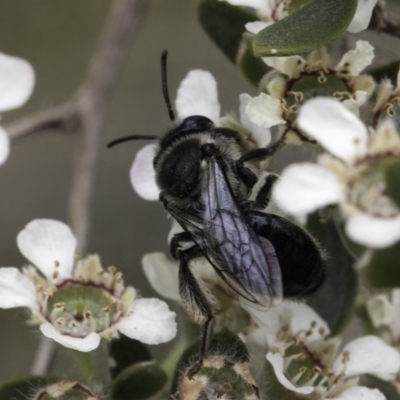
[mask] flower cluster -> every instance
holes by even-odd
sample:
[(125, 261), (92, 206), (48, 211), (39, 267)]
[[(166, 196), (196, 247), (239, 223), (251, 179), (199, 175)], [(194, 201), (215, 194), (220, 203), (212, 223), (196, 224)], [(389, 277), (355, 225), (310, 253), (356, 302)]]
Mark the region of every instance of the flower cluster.
[(336, 67), (332, 67), (326, 50), (322, 49), (312, 52), (306, 60), (299, 56), (262, 58), (265, 63), (280, 73), (269, 73), (263, 83), (269, 94), (263, 92), (250, 100), (246, 108), (246, 112), (249, 118), (253, 123), (263, 127), (270, 128), (276, 125), (280, 127), (281, 132), (289, 130), (287, 140), (296, 143), (311, 139), (298, 127), (297, 116), (299, 108), (309, 99), (318, 96), (331, 96), (338, 99), (348, 108), (357, 114), (360, 107), (367, 101), (374, 89), (374, 81), (369, 75), (359, 75), (372, 61), (374, 56), (374, 49), (367, 41), (358, 41), (355, 49), (345, 53)]
[(281, 385), (290, 391), (300, 394), (306, 397), (320, 399), (384, 399), (384, 395), (375, 389), (358, 386), (358, 376), (365, 374), (371, 374), (388, 381), (393, 379), (400, 369), (400, 356), (397, 350), (388, 345), (376, 336), (371, 335), (360, 337), (346, 344), (339, 353), (340, 340), (336, 339), (328, 339), (330, 331), (326, 322), (321, 319), (318, 314), (305, 304), (286, 301), (265, 313), (245, 306), (259, 326), (267, 348), (267, 359), (272, 366), (277, 379)]
[(282, 173), (281, 179), (276, 185), (273, 196), (278, 205), (286, 212), (304, 221), (305, 215), (327, 205), (339, 204), (346, 221), (346, 232), (351, 239), (368, 247), (379, 248), (390, 246), (400, 240), (400, 211), (387, 192), (383, 172), (386, 163), (400, 158), (400, 137), (390, 120), (381, 123), (376, 130), (368, 129), (355, 115), (334, 99), (324, 98), (317, 98), (310, 101), (302, 107), (298, 120), (301, 128), (329, 152), (319, 156), (316, 164), (308, 162), (289, 165)]

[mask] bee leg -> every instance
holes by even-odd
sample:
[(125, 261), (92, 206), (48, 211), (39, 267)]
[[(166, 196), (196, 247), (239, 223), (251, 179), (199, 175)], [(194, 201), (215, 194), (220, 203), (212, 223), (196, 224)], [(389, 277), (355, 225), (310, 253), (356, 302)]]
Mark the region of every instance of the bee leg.
[(258, 179), (256, 174), (253, 173), (249, 168), (245, 167), (244, 162), (240, 160), (239, 159), (236, 163), (236, 171), (240, 179), (248, 189), (252, 189), (256, 183)]
[(277, 180), (279, 179), (277, 175), (271, 174), (269, 174), (265, 179), (265, 183), (261, 187), (256, 197), (255, 204), (255, 209), (257, 209), (261, 210), (268, 206), (271, 196), (272, 189)]
[(178, 254), (180, 250), (181, 245), (185, 243), (188, 243), (193, 242), (193, 239), (189, 233), (185, 232), (181, 232), (174, 235), (169, 245), (170, 252), (171, 254), (174, 259), (178, 259)]
[(284, 146), (286, 139), (286, 131), (281, 137), (268, 147), (264, 148), (259, 148), (253, 149), (243, 154), (239, 161), (243, 162), (252, 161), (261, 161), (265, 160), (275, 154), (278, 150)]
[(196, 245), (186, 250), (178, 252), (178, 256), (180, 261), (179, 266), (179, 274), (180, 294), (182, 298), (183, 305), (196, 323), (203, 324), (203, 331), (199, 353), (199, 357), (186, 374), (190, 378), (200, 370), (207, 352), (208, 346), (214, 323), (213, 310), (211, 296), (196, 278), (190, 270), (189, 261), (202, 255), (201, 251)]

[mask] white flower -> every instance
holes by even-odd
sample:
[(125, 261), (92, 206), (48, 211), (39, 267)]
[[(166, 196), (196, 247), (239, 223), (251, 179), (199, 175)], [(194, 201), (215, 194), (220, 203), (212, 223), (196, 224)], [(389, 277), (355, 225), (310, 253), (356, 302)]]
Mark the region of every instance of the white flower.
[(326, 323), (306, 304), (284, 301), (279, 305), (265, 312), (258, 311), (244, 305), (257, 323), (266, 338), (268, 352), (266, 357), (273, 367), (277, 379), (286, 389), (312, 398), (327, 399), (338, 399), (355, 398), (376, 399), (383, 398), (380, 392), (357, 386), (358, 376), (364, 374), (371, 374), (390, 381), (400, 369), (400, 356), (397, 350), (386, 344), (379, 338), (371, 335), (358, 338), (348, 343), (339, 354), (338, 348), (340, 342), (336, 339), (327, 339), (329, 329)]
[[(214, 78), (210, 72), (201, 70), (192, 70), (187, 75), (179, 86), (175, 103), (178, 121), (194, 115), (201, 115), (207, 117), (217, 126), (224, 126), (240, 131), (252, 146), (259, 147), (266, 147), (269, 143), (271, 139), (271, 134), (269, 129), (255, 124), (248, 119), (244, 111), (246, 106), (251, 98), (248, 94), (240, 94), (240, 123), (236, 122), (234, 118), (227, 116), (221, 117), (220, 112), (220, 104), (218, 99), (217, 84)], [(157, 147), (156, 145), (152, 144), (142, 148), (137, 154), (130, 171), (130, 181), (135, 191), (143, 198), (147, 200), (159, 200), (159, 191), (155, 179), (155, 173), (153, 165), (153, 161)]]
[(290, 128), (288, 139), (295, 142), (309, 140), (299, 128), (297, 122), (297, 113), (300, 106), (312, 96), (332, 96), (338, 99), (350, 110), (357, 114), (359, 109), (368, 99), (372, 93), (375, 85), (371, 77), (359, 74), (372, 62), (374, 55), (374, 49), (367, 41), (358, 41), (355, 49), (345, 53), (336, 67), (332, 68), (328, 55), (323, 48), (312, 52), (306, 60), (299, 56), (281, 57), (267, 57), (262, 60), (281, 74), (271, 73), (266, 88), (269, 94), (262, 93), (249, 101), (246, 108), (246, 112), (250, 121), (259, 126), (269, 128), (279, 125), (281, 132)]
[[(35, 79), (34, 71), (31, 65), (24, 59), (0, 53), (0, 113), (21, 107), (28, 99), (31, 95), (33, 90)], [(5, 162), (9, 154), (9, 149), (10, 145), (8, 136), (4, 129), (0, 127), (0, 165)]]
[[(285, 0), (224, 0), (233, 5), (240, 6), (245, 6), (253, 8), (256, 12), (261, 21), (253, 22), (246, 24), (246, 29), (250, 32), (256, 34), (263, 29), (271, 24), (280, 20), (287, 16), (287, 12), (285, 10)], [(347, 30), (352, 33), (357, 33), (367, 28), (370, 22), (373, 10), (378, 0), (358, 0), (356, 12)]]
[[(178, 277), (179, 267), (178, 262), (170, 260), (164, 253), (158, 252), (145, 254), (142, 260), (142, 267), (145, 274), (153, 289), (160, 295), (168, 299), (181, 303), (181, 299), (179, 289), (179, 281)], [(220, 281), (216, 273), (210, 264), (202, 257), (191, 262), (191, 268), (196, 277), (207, 283), (210, 286), (217, 285)]]
[(399, 347), (400, 333), (400, 319), (398, 318), (400, 311), (400, 289), (394, 289), (389, 292), (376, 295), (369, 298), (366, 302), (366, 308), (374, 327), (380, 329), (382, 338), (387, 342), (400, 349)]
[(303, 163), (293, 164), (284, 169), (280, 180), (275, 186), (272, 197), (281, 209), (301, 220), (308, 214), (322, 207), (336, 203), (340, 205), (343, 215), (346, 219), (346, 232), (351, 239), (370, 248), (383, 248), (391, 245), (400, 240), (400, 211), (387, 194), (382, 169), (386, 162), (400, 157), (400, 138), (390, 120), (379, 125), (377, 131), (371, 131), (368, 136), (368, 130), (356, 116), (337, 101), (327, 98), (316, 98), (307, 102), (300, 111), (298, 121), (301, 128), (311, 137), (319, 142), (331, 155), (325, 153), (318, 157), (318, 163)]
[(19, 234), (17, 238), (18, 247), (23, 255), (37, 267), (27, 266), (21, 272), (15, 267), (0, 267), (0, 308), (26, 307), (30, 309), (32, 322), (39, 325), (43, 334), (66, 347), (85, 352), (98, 348), (101, 338), (109, 339), (118, 336), (118, 331), (131, 338), (136, 339), (148, 344), (157, 344), (169, 341), (175, 337), (177, 331), (174, 312), (170, 311), (164, 302), (155, 298), (150, 299), (138, 298), (133, 287), (125, 287), (122, 278), (122, 274), (113, 267), (103, 270), (98, 255), (91, 255), (75, 263), (76, 240), (68, 226), (58, 221), (42, 219), (32, 221)]

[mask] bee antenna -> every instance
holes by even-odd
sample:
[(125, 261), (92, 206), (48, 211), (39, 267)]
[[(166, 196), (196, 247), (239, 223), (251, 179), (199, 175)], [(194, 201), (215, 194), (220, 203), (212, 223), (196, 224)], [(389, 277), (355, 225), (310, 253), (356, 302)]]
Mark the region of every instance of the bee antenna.
[(107, 146), (109, 148), (113, 147), (118, 144), (128, 141), (135, 140), (151, 140), (158, 139), (158, 137), (153, 135), (130, 135), (132, 136), (128, 136), (116, 139), (108, 143)]
[(168, 52), (169, 51), (165, 50), (162, 52), (161, 61), (161, 65), (162, 85), (162, 89), (165, 102), (167, 107), (170, 120), (173, 122), (175, 121), (175, 114), (172, 108), (171, 104), (168, 90), (167, 75), (167, 58)]

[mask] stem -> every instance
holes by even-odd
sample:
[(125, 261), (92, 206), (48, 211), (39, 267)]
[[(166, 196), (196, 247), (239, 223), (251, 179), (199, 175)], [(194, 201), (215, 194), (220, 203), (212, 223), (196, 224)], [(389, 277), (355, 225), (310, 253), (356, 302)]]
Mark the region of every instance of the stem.
[(92, 358), (92, 352), (89, 353), (77, 351), (72, 351), (72, 354), (76, 363), (80, 370), (83, 376), (85, 377), (88, 384), (92, 384), (98, 380), (98, 372), (96, 368), (95, 364)]
[(41, 375), (47, 372), (51, 363), (53, 359), (56, 348), (56, 343), (52, 340), (42, 336), (34, 358), (30, 373), (33, 375)]
[[(129, 50), (131, 42), (138, 29), (140, 20), (147, 4), (146, 0), (113, 0), (110, 13), (105, 25), (99, 45), (92, 59), (86, 79), (78, 90), (76, 95), (68, 102), (60, 106), (32, 114), (5, 127), (12, 139), (36, 132), (53, 129), (64, 130), (77, 129), (79, 134), (76, 145), (77, 149), (76, 158), (71, 188), (69, 207), (69, 217), (70, 225), (77, 239), (78, 244), (77, 253), (86, 252), (90, 209), (99, 149), (100, 137), (108, 105)], [(45, 374), (51, 366), (54, 354), (54, 347), (49, 344), (50, 339), (42, 338), (33, 362), (32, 373), (37, 374)]]

